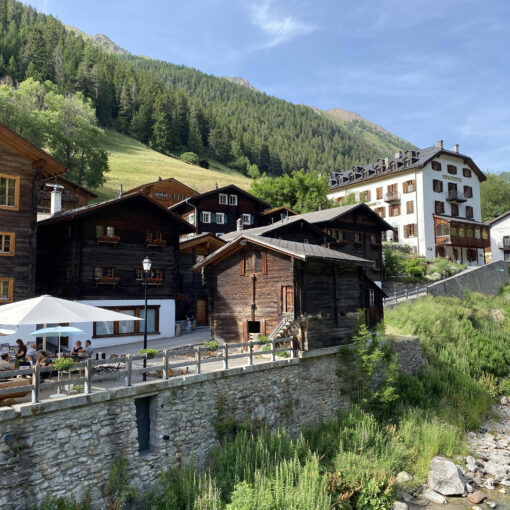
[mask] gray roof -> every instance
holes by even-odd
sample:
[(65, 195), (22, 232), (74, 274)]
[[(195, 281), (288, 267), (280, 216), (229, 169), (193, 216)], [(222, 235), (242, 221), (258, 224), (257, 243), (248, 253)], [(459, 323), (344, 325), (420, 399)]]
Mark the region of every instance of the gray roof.
[(508, 211), (504, 213), (487, 222), (487, 224), (492, 226), (505, 218), (510, 215), (510, 211)]
[[(248, 229), (244, 229), (240, 231), (234, 231), (221, 235), (221, 238), (227, 241), (233, 240), (243, 234), (254, 235), (260, 236), (266, 233), (272, 232), (278, 229), (291, 224), (295, 223), (299, 221), (303, 221), (302, 215), (295, 215), (275, 222), (266, 226), (256, 227)], [(313, 228), (318, 228), (311, 225), (309, 226)], [(322, 234), (326, 235), (325, 233), (321, 232)]]
[(330, 189), (342, 188), (357, 183), (377, 178), (383, 175), (387, 175), (401, 172), (423, 167), (431, 160), (443, 154), (459, 158), (475, 172), (481, 182), (486, 180), (486, 177), (469, 156), (464, 155), (457, 152), (444, 149), (437, 147), (429, 147), (429, 148), (418, 150), (409, 150), (404, 153), (400, 153), (391, 158), (379, 158), (377, 162), (366, 165), (358, 165), (354, 166), (349, 170), (342, 172), (330, 172)]
[(262, 236), (252, 236), (244, 232), (226, 245), (213, 253), (199, 263), (194, 266), (194, 269), (198, 269), (213, 262), (224, 254), (232, 250), (241, 245), (241, 241), (245, 240), (274, 250), (305, 261), (312, 260), (321, 260), (335, 263), (362, 266), (373, 266), (375, 262), (317, 245), (309, 244), (277, 239), (269, 238)]

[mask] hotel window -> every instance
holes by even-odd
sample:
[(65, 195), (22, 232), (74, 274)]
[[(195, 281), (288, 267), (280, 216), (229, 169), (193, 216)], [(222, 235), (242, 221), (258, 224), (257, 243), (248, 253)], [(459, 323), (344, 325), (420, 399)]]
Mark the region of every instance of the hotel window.
[(385, 216), (385, 207), (377, 207), (376, 209), (375, 207), (375, 211), (380, 217), (384, 218)]
[(468, 168), (463, 168), (463, 176), (467, 178), (470, 178), (472, 174), (470, 169)]
[(474, 231), (475, 237), (475, 239), (481, 239), (481, 233), (480, 228), (476, 227)]
[(466, 218), (473, 218), (473, 207), (469, 206), (466, 206)]
[(220, 193), (219, 196), (219, 204), (223, 205), (227, 205), (228, 203), (228, 195), (226, 194)]
[(0, 278), (0, 303), (7, 303), (13, 301), (13, 284), (14, 280), (11, 278)]
[(453, 225), (451, 225), (450, 228), (450, 235), (454, 237), (457, 236), (457, 227)]
[[(140, 321), (95, 322), (93, 326), (93, 337), (100, 337), (126, 335), (142, 335), (144, 332), (144, 320)], [(159, 332), (159, 306), (149, 306), (147, 308), (147, 332), (154, 334)], [(145, 318), (144, 306), (133, 306), (131, 307), (103, 307), (106, 309), (116, 311), (124, 314), (143, 319)]]
[(251, 225), (252, 223), (252, 215), (250, 214), (242, 214), (242, 221), (243, 225)]
[(407, 214), (411, 214), (414, 213), (414, 201), (407, 201), (406, 204), (406, 212)]
[(206, 211), (203, 211), (201, 214), (201, 221), (204, 223), (211, 223), (211, 213)]
[(12, 176), (4, 174), (0, 174), (0, 208), (17, 209), (19, 208), (19, 198), (20, 176)]
[(489, 238), (489, 234), (488, 229), (484, 228), (482, 230), (482, 239), (486, 239), (485, 240)]
[(414, 224), (410, 224), (408, 225), (404, 225), (404, 237), (406, 238), (415, 237), (416, 235), (416, 225)]
[(468, 226), (466, 230), (466, 237), (469, 238), (473, 238), (473, 228), (470, 226)]
[(465, 236), (465, 231), (464, 227), (459, 227), (459, 237), (464, 238)]
[(444, 214), (445, 210), (445, 206), (444, 202), (440, 201), (435, 201), (434, 204), (434, 209), (436, 214)]
[(0, 232), (0, 256), (10, 256), (14, 255), (15, 251), (15, 234), (7, 232)]
[(473, 194), (472, 187), (468, 186), (464, 186), (464, 194), (466, 198), (472, 198), (473, 196)]
[(389, 206), (389, 216), (391, 217), (398, 216), (402, 213), (401, 212), (400, 204), (393, 204)]
[(437, 225), (436, 230), (436, 236), (439, 237), (445, 237), (449, 235), (451, 231), (448, 224), (444, 223), (442, 223)]
[(449, 174), (456, 175), (457, 173), (457, 167), (454, 165), (447, 165), (447, 171)]
[(436, 192), (443, 192), (443, 182), (440, 180), (434, 179), (433, 182), (433, 191)]
[(383, 198), (383, 187), (380, 187), (376, 188), (376, 199), (379, 200)]
[(237, 195), (229, 195), (229, 205), (237, 205), (238, 203), (238, 199)]
[(369, 190), (361, 192), (360, 193), (360, 201), (365, 202), (366, 202), (370, 201), (371, 197), (371, 194)]
[(431, 165), (433, 170), (440, 171), (442, 170), (442, 166), (440, 162), (438, 161), (432, 161)]
[(403, 183), (403, 192), (406, 193), (410, 193), (416, 191), (416, 185), (415, 180), (411, 180)]
[(217, 214), (216, 212), (216, 223), (219, 224), (224, 224), (226, 223), (225, 218), (226, 217), (225, 213), (218, 212)]
[(453, 204), (452, 202), (451, 207), (451, 216), (458, 216), (459, 214), (459, 208), (457, 204)]

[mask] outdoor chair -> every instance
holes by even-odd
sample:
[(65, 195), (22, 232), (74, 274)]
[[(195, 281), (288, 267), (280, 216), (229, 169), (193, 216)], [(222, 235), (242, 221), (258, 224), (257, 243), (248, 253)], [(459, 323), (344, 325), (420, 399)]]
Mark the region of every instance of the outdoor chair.
[[(100, 373), (113, 373), (119, 371), (122, 367), (122, 363), (119, 361), (111, 363), (108, 364), (98, 366), (99, 372)], [(109, 361), (114, 360), (118, 360), (119, 356), (116, 354), (111, 354), (109, 357)]]
[(1, 343), (0, 346), (0, 354), (9, 353), (11, 352), (11, 347), (9, 343)]

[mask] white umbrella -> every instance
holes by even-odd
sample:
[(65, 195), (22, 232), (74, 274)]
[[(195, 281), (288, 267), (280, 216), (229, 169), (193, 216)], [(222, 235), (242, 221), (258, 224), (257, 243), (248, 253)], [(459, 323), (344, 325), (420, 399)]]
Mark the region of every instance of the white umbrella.
[(58, 298), (47, 295), (44, 295), (39, 297), (0, 306), (0, 324), (18, 325), (60, 323), (108, 322), (111, 321), (126, 321), (143, 320), (139, 318), (105, 309)]
[(0, 336), (8, 336), (15, 333), (17, 331), (15, 330), (0, 328)]

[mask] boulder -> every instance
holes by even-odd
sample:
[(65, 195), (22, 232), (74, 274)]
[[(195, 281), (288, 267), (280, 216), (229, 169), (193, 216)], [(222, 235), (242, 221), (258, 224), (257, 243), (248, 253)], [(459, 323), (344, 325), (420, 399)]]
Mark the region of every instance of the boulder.
[(412, 480), (413, 476), (408, 473), (404, 471), (400, 472), (399, 472), (396, 477), (396, 481), (398, 484), (402, 484)]
[(422, 493), (422, 497), (434, 503), (441, 504), (447, 504), (447, 501), (445, 497), (430, 489), (425, 489)]
[(408, 506), (406, 503), (398, 501), (397, 501), (392, 504), (392, 510), (408, 510), (409, 507)]
[(448, 459), (437, 456), (431, 460), (430, 469), (428, 476), (428, 486), (434, 491), (445, 496), (460, 495), (464, 494), (464, 482), (462, 474), (456, 465)]
[(493, 461), (489, 461), (484, 464), (484, 468), (486, 472), (496, 477), (500, 477), (500, 478), (504, 477), (507, 473), (508, 469), (504, 466)]
[(471, 503), (476, 504), (482, 503), (487, 497), (485, 494), (479, 491), (477, 491), (471, 494), (468, 494), (467, 498)]

